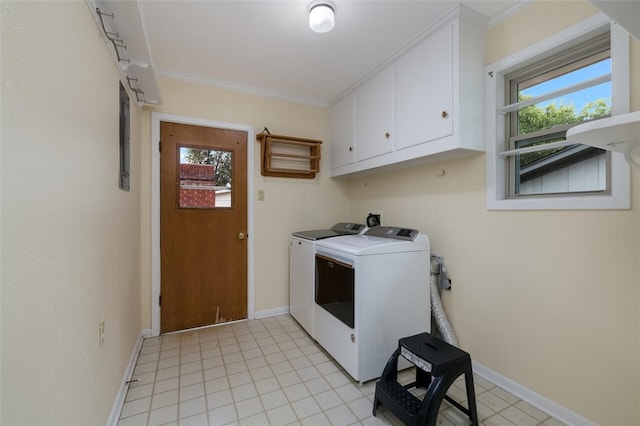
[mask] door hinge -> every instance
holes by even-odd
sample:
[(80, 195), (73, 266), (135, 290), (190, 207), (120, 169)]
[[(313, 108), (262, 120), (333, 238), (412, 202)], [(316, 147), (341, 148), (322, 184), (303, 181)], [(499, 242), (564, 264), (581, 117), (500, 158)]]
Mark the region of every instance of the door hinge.
[(162, 298), (160, 294), (159, 296), (159, 306), (161, 306), (162, 302)]
[(161, 141), (159, 141), (158, 146), (159, 148), (159, 152), (161, 152)]

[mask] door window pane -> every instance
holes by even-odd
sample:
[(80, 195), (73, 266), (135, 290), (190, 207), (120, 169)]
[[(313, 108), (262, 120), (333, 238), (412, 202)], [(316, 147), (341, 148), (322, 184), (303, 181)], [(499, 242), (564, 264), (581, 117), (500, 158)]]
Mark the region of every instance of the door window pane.
[(179, 208), (229, 208), (232, 204), (232, 151), (212, 150), (183, 146), (179, 148), (180, 158), (179, 176), (180, 180), (179, 201)]

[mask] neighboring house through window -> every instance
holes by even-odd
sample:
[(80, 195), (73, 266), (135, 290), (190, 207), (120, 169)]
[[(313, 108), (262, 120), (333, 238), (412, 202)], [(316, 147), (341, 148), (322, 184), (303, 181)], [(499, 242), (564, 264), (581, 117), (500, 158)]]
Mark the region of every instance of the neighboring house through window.
[(628, 34), (608, 21), (603, 15), (598, 15), (522, 51), (487, 67), (489, 110), (488, 131), (488, 209), (569, 209), (630, 208), (629, 169), (622, 155), (583, 145), (569, 143), (564, 139), (567, 129), (580, 123), (629, 112), (629, 71)]

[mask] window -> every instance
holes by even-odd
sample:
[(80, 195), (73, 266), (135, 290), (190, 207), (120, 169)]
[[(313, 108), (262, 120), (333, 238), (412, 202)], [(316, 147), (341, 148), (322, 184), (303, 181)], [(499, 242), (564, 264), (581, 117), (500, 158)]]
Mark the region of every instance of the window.
[(179, 146), (180, 155), (179, 174), (180, 183), (179, 200), (179, 208), (209, 209), (207, 208), (226, 208), (231, 207), (232, 195), (232, 152), (223, 150), (211, 150), (206, 148)]
[(586, 22), (541, 42), (526, 51), (488, 67), (488, 93), (494, 113), (488, 123), (488, 209), (570, 209), (629, 208), (629, 169), (621, 155), (566, 141), (565, 134), (570, 127), (588, 121), (628, 112), (629, 104), (628, 47), (628, 35), (614, 26), (609, 30), (609, 24)]
[(610, 116), (611, 106), (611, 81), (610, 39), (608, 33), (573, 49), (568, 53), (563, 52), (550, 60), (524, 69), (506, 77), (506, 90), (509, 104), (503, 110), (506, 115), (507, 150), (510, 154), (501, 154), (508, 163), (507, 193), (510, 198), (531, 195), (609, 191), (606, 170), (610, 162), (604, 150), (581, 145), (564, 145), (566, 130), (577, 123)]

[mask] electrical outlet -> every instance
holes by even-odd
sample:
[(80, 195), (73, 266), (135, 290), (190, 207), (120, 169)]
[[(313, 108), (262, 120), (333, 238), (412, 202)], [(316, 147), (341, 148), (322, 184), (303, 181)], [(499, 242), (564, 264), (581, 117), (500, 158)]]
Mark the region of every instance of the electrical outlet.
[(101, 347), (104, 343), (105, 339), (105, 321), (103, 318), (99, 323), (99, 344)]
[(260, 201), (264, 201), (265, 197), (265, 193), (263, 189), (257, 191), (257, 200)]
[(369, 216), (373, 216), (372, 218), (367, 220), (368, 221), (367, 226), (373, 226), (371, 225), (377, 226), (382, 225), (382, 211), (380, 210), (373, 210), (369, 212)]

